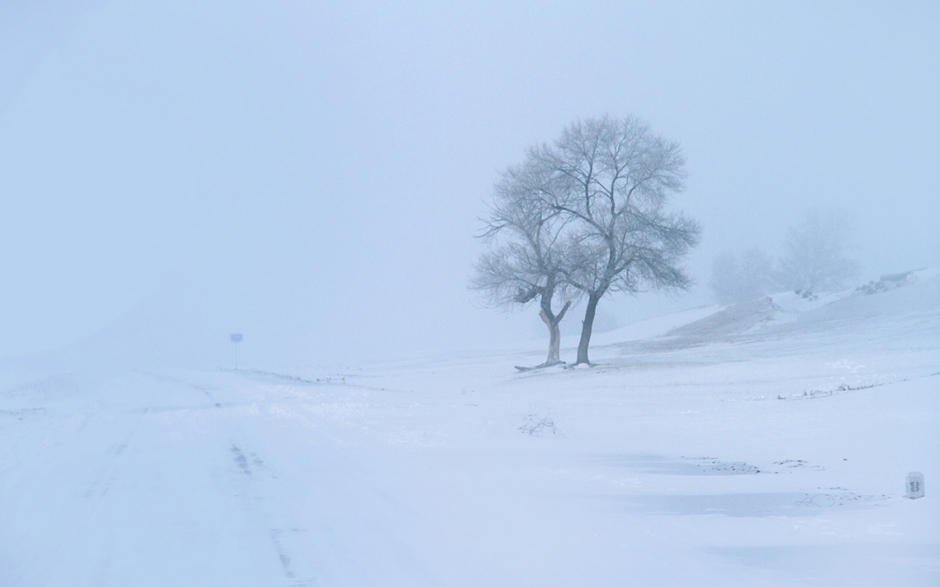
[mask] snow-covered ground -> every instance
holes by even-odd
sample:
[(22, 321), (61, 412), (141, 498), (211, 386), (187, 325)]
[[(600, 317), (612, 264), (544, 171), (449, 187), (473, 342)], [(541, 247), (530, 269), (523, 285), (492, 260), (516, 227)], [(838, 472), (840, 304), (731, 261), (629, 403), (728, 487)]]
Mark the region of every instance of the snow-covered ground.
[[(517, 372), (512, 366), (539, 363), (544, 351), (426, 356), (339, 369), (183, 370), (41, 360), (0, 362), (0, 586), (334, 585), (881, 585), (940, 586), (940, 282), (935, 273), (921, 272), (895, 287), (808, 300), (789, 293), (734, 306), (697, 309), (596, 337), (595, 368)], [(905, 499), (904, 476), (915, 469), (925, 474), (926, 498)]]

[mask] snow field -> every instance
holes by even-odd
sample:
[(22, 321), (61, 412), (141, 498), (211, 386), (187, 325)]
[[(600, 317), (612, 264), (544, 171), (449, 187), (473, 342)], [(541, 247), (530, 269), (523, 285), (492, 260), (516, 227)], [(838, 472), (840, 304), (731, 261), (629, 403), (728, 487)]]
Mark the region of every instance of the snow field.
[[(873, 296), (843, 296), (805, 309), (778, 307), (755, 320), (742, 320), (740, 308), (729, 314), (737, 325), (706, 330), (695, 320), (721, 321), (720, 307), (660, 321), (658, 336), (621, 336), (592, 350), (595, 368), (515, 372), (513, 365), (538, 363), (543, 352), (450, 354), (337, 369), (281, 366), (257, 371), (149, 369), (61, 362), (3, 363), (0, 383), (0, 585), (840, 585), (940, 585), (940, 507), (935, 496), (940, 477), (940, 313), (936, 278)], [(927, 497), (913, 501), (904, 498), (904, 477), (911, 469), (925, 473)]]

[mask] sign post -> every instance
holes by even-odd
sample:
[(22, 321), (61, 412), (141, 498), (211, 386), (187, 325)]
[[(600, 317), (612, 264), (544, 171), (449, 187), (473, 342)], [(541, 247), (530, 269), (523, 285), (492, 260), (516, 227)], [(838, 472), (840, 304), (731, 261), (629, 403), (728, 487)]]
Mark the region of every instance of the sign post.
[(243, 337), (241, 333), (232, 333), (230, 336), (230, 340), (234, 343), (235, 353), (235, 370), (238, 371), (238, 343), (240, 343)]
[(906, 497), (910, 499), (918, 499), (924, 497), (925, 493), (924, 482), (924, 475), (918, 472), (912, 472), (907, 475), (906, 482)]

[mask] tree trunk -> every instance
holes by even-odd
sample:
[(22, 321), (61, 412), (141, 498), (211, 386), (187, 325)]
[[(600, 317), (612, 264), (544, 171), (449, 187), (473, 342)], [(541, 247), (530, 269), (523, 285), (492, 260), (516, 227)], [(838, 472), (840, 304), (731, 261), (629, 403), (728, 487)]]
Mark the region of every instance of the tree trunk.
[(547, 312), (543, 307), (540, 313), (540, 317), (546, 325), (550, 333), (550, 337), (548, 355), (544, 365), (549, 366), (561, 363), (560, 356), (560, 342), (561, 338), (559, 324), (570, 306), (570, 302), (567, 302), (557, 316), (552, 314), (550, 310)]
[(582, 325), (582, 332), (578, 348), (577, 359), (575, 365), (585, 364), (589, 365), (591, 364), (588, 357), (588, 352), (596, 310), (600, 296), (593, 294), (589, 294), (585, 315)]
[(546, 325), (549, 331), (550, 337), (549, 341), (548, 354), (545, 362), (545, 366), (549, 366), (560, 362), (560, 330), (557, 322), (550, 317), (542, 310), (540, 313), (540, 317)]

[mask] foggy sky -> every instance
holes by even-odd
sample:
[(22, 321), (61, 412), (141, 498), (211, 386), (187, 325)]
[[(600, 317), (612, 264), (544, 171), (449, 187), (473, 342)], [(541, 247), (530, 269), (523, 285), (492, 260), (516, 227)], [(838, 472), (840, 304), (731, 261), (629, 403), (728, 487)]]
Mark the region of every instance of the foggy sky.
[(884, 3), (542, 3), (340, 3), (287, 1), (16, 1), (0, 4), (0, 292), (0, 355), (16, 355), (89, 340), (88, 335), (134, 337), (141, 348), (161, 346), (223, 362), (229, 350), (228, 332), (244, 332), (246, 360), (270, 363), (337, 361), (411, 350), (471, 348), (540, 335), (534, 309), (510, 315), (485, 308), (466, 282), (483, 243), (473, 239), (498, 170), (520, 161), (528, 144), (555, 139), (564, 125), (580, 117), (635, 114), (684, 147), (690, 173), (686, 189), (671, 204), (703, 224), (703, 241), (688, 261), (700, 286), (677, 300), (645, 295), (599, 306), (621, 325), (659, 311), (709, 302), (708, 269), (718, 251), (758, 245), (775, 255), (789, 226), (808, 208), (836, 209), (850, 216), (863, 278), (940, 263), (940, 6), (932, 2)]

